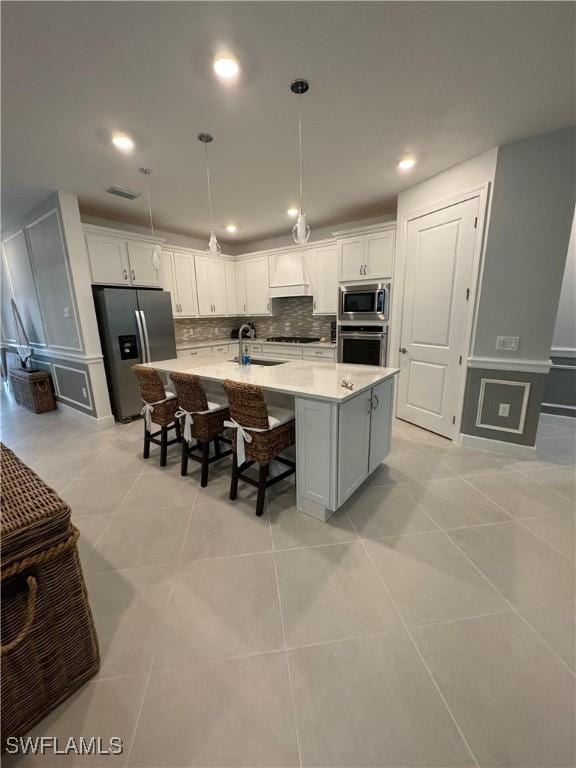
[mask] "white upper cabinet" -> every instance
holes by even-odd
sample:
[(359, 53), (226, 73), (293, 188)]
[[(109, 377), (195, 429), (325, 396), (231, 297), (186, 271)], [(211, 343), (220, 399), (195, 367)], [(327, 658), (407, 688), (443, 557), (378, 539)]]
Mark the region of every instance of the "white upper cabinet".
[(132, 285), (146, 287), (160, 287), (159, 269), (153, 265), (153, 254), (155, 245), (152, 243), (127, 240), (128, 257), (130, 266), (130, 273)]
[(161, 287), (171, 295), (172, 313), (175, 318), (180, 317), (179, 306), (174, 277), (174, 252), (162, 249), (162, 253), (161, 266), (159, 276)]
[(162, 265), (160, 271), (160, 283), (163, 289), (170, 292), (171, 296), (173, 314), (174, 318), (193, 317), (198, 315), (196, 287), (196, 280), (193, 254), (179, 251), (162, 251)]
[(246, 262), (242, 261), (239, 261), (234, 263), (235, 270), (237, 315), (246, 315), (247, 313), (246, 273)]
[(310, 280), (305, 267), (305, 252), (289, 250), (291, 251), (274, 253), (269, 256), (270, 296), (273, 297), (307, 295), (311, 294)]
[(338, 284), (338, 248), (335, 244), (311, 249), (307, 252), (305, 260), (306, 270), (312, 282), (313, 304), (313, 315), (337, 314)]
[(224, 262), (226, 291), (226, 299), (227, 315), (235, 316), (241, 313), (239, 307), (237, 287), (237, 282), (238, 280), (236, 266), (236, 262), (228, 260)]
[(338, 242), (339, 254), (339, 279), (343, 281), (391, 278), (393, 273), (395, 236), (393, 230), (387, 230), (343, 239)]
[(227, 311), (226, 300), (226, 285), (224, 261), (213, 257), (196, 255), (195, 259), (198, 299), (198, 305), (199, 315), (206, 317), (218, 315), (225, 315)]
[(120, 285), (129, 285), (145, 287), (161, 287), (161, 270), (155, 268), (152, 259), (155, 243), (146, 239), (127, 235), (121, 232), (117, 234), (110, 230), (98, 231), (98, 227), (91, 227), (86, 229), (86, 242), (93, 283)]
[(247, 315), (268, 315), (271, 313), (269, 275), (268, 256), (264, 256), (248, 259), (244, 262), (245, 266), (246, 299)]
[(120, 238), (103, 234), (86, 234), (86, 241), (91, 269), (93, 283), (116, 284), (130, 284), (129, 265), (126, 241)]

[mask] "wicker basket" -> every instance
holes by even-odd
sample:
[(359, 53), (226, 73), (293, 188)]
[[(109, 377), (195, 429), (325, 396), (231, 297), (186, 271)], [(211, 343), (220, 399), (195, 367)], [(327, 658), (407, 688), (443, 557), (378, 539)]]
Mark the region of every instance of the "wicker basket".
[(24, 407), (36, 413), (42, 413), (54, 410), (56, 409), (56, 402), (54, 396), (52, 382), (50, 375), (44, 371), (32, 371), (21, 369), (10, 369), (10, 380), (15, 400)]
[(4, 750), (7, 737), (22, 735), (97, 672), (99, 665), (98, 645), (76, 546), (78, 531), (70, 524), (70, 508), (6, 447), (0, 443), (0, 454), (2, 477), (1, 495), (2, 515), (1, 523), (2, 549), (1, 580), (2, 596), (1, 659), (2, 694), (1, 739)]

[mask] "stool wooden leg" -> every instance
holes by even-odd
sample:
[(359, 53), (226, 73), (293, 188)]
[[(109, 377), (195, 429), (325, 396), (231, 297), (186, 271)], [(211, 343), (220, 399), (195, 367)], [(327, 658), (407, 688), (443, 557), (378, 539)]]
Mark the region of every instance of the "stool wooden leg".
[(256, 516), (262, 516), (264, 509), (266, 490), (266, 483), (268, 475), (268, 464), (260, 464), (259, 469), (259, 481), (257, 501), (256, 512)]
[(233, 454), (232, 457), (231, 480), (229, 498), (234, 501), (237, 497), (238, 481), (238, 471), (237, 458), (235, 454)]
[(143, 458), (148, 460), (150, 453), (150, 433), (145, 426), (144, 433), (144, 441)]
[(183, 439), (182, 441), (181, 458), (181, 476), (186, 476), (188, 467), (188, 453), (189, 447), (187, 441)]
[(182, 442), (182, 438), (181, 427), (179, 419), (175, 419), (175, 430), (176, 438), (178, 442)]
[(167, 463), (167, 451), (168, 431), (166, 426), (161, 426), (161, 447), (160, 466), (165, 467)]
[(220, 454), (221, 450), (220, 445), (220, 441), (219, 437), (215, 437), (214, 440), (215, 455), (218, 457)]
[(207, 487), (208, 482), (210, 443), (209, 441), (202, 444), (202, 460), (201, 483), (201, 487)]

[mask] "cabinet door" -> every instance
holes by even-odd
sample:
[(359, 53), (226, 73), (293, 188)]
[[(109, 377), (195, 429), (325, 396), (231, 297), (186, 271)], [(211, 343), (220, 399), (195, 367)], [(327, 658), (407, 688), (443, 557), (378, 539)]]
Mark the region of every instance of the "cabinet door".
[(370, 446), (369, 473), (373, 472), (384, 460), (390, 451), (390, 447), (393, 415), (392, 413), (395, 376), (372, 388), (372, 404), (370, 434)]
[(368, 474), (369, 447), (370, 435), (370, 413), (371, 393), (369, 389), (345, 402), (339, 407), (338, 444), (339, 448), (338, 465), (338, 507), (360, 486)]
[(213, 314), (220, 315), (225, 315), (227, 311), (226, 296), (226, 285), (225, 266), (223, 261), (219, 260), (212, 260), (210, 263), (210, 289), (213, 307)]
[(246, 276), (246, 265), (244, 261), (240, 261), (235, 263), (236, 292), (238, 313), (240, 315), (246, 315), (247, 313)]
[(366, 270), (367, 276), (381, 278), (391, 278), (393, 273), (394, 253), (394, 232), (390, 231), (386, 232), (367, 236), (365, 241), (366, 255), (365, 253)]
[(227, 314), (233, 316), (238, 315), (238, 299), (236, 287), (236, 264), (232, 261), (224, 261), (226, 288), (226, 298)]
[(175, 251), (173, 256), (174, 272), (174, 277), (179, 311), (177, 316), (184, 316), (189, 317), (198, 315), (196, 299), (196, 281), (193, 257), (188, 254)]
[(174, 276), (173, 252), (169, 251), (162, 251), (161, 267), (159, 271), (159, 278), (161, 286), (164, 290), (170, 293), (171, 297), (172, 311), (173, 317), (180, 317), (179, 305)]
[(282, 253), (272, 254), (269, 258), (270, 287), (281, 287), (301, 284), (304, 278), (303, 263), (303, 255), (301, 251), (291, 251)]
[(127, 243), (131, 280), (132, 284), (136, 286), (153, 287), (160, 287), (159, 270), (155, 268), (152, 262), (152, 258), (154, 249), (154, 244), (150, 243), (133, 241), (128, 240)]
[(313, 290), (314, 294), (313, 309), (313, 314), (337, 314), (338, 288), (338, 249), (334, 245), (322, 248), (315, 249), (312, 255), (313, 261)]
[(86, 242), (92, 277), (92, 282), (96, 283), (130, 285), (128, 257), (126, 247), (126, 241), (120, 238), (97, 234), (86, 234)]
[(365, 278), (364, 271), (365, 260), (364, 256), (365, 252), (365, 245), (363, 237), (343, 240), (339, 243), (339, 258), (340, 280), (344, 280), (361, 279)]
[(195, 256), (195, 264), (197, 285), (198, 307), (199, 315), (202, 317), (213, 316), (211, 291), (210, 286), (210, 264), (208, 258), (200, 256)]
[(246, 261), (246, 275), (247, 313), (250, 315), (263, 315), (270, 314), (269, 282), (268, 261), (267, 257), (263, 257)]

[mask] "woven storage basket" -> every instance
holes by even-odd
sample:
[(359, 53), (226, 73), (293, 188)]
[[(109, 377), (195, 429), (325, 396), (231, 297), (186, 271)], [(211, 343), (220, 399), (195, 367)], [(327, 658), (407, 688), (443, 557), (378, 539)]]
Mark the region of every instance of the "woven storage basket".
[(1, 653), (2, 698), (1, 727), (2, 750), (8, 736), (22, 735), (97, 672), (99, 665), (98, 644), (76, 546), (78, 532), (70, 522), (70, 509), (52, 490), (0, 442), (1, 484), (1, 536), (2, 552), (1, 575), (2, 599)]
[(50, 375), (44, 371), (32, 371), (20, 369), (12, 369), (10, 372), (10, 380), (15, 400), (19, 404), (36, 413), (43, 413), (57, 409), (53, 391), (52, 381)]

